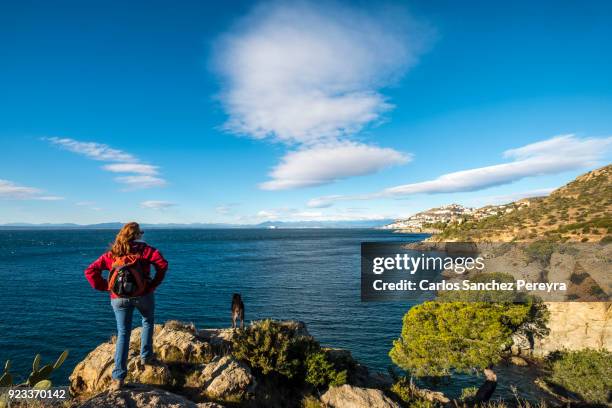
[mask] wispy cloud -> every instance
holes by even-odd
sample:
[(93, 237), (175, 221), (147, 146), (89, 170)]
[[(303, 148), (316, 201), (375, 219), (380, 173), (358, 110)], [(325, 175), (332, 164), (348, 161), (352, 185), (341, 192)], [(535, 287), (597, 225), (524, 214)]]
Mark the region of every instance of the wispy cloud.
[(158, 175), (158, 167), (153, 165), (137, 163), (116, 163), (103, 166), (103, 170), (104, 169), (111, 172), (120, 173), (133, 173), (147, 175)]
[(69, 138), (50, 137), (44, 139), (55, 145), (71, 152), (83, 155), (93, 160), (106, 161), (129, 162), (137, 162), (138, 160), (132, 155), (117, 149), (112, 148), (107, 145), (93, 142), (85, 142), (79, 141)]
[(272, 180), (260, 184), (260, 188), (267, 190), (277, 190), (322, 185), (336, 180), (353, 176), (369, 174), (394, 164), (402, 164), (408, 162), (411, 156), (396, 151), (392, 149), (350, 142), (326, 144), (317, 145), (311, 148), (288, 153), (270, 174)]
[[(339, 5), (303, 2), (289, 4), (274, 2), (258, 7), (220, 41), (216, 64), (226, 83), (221, 99), (229, 116), (225, 129), (232, 133), (284, 143), (294, 148), (271, 173), (273, 179), (260, 185), (263, 189), (284, 189), (311, 186), (380, 170), (386, 163), (379, 158), (386, 154), (388, 165), (397, 164), (402, 154), (392, 149), (349, 143), (350, 137), (368, 125), (378, 123), (393, 106), (382, 93), (382, 88), (392, 83), (416, 62), (431, 35), (431, 29), (416, 21), (403, 9), (360, 10)], [(324, 145), (329, 157), (335, 154), (343, 155), (350, 144), (355, 150), (361, 146), (361, 157), (369, 153), (364, 166), (338, 166), (331, 160), (321, 160), (321, 151)], [(318, 168), (302, 165), (309, 157), (318, 160)]]
[(158, 166), (144, 163), (134, 155), (111, 147), (105, 144), (93, 142), (84, 142), (69, 138), (48, 137), (43, 139), (62, 149), (79, 154), (91, 159), (99, 161), (114, 162), (101, 167), (105, 170), (114, 173), (123, 173), (123, 176), (115, 177), (115, 181), (127, 185), (126, 190), (142, 189), (163, 186), (167, 184), (166, 180), (159, 176)]
[(416, 194), (427, 194), (465, 192), (481, 190), (490, 187), (511, 183), (524, 178), (559, 173), (566, 171), (597, 166), (606, 156), (612, 145), (612, 137), (598, 138), (579, 138), (572, 134), (557, 136), (550, 139), (506, 151), (502, 156), (513, 160), (507, 163), (449, 173), (432, 180), (395, 186), (381, 191), (369, 194), (347, 196), (337, 195), (317, 198), (312, 200), (308, 203), (309, 207), (319, 208), (328, 207), (338, 201), (383, 198), (401, 198)]
[(153, 176), (145, 175), (129, 175), (125, 176), (115, 177), (116, 181), (127, 185), (128, 189), (142, 189), (155, 187), (159, 187), (163, 186), (167, 184), (165, 180), (161, 178)]
[(142, 208), (152, 209), (157, 210), (161, 210), (170, 208), (175, 206), (178, 204), (171, 202), (165, 201), (147, 200), (149, 201), (144, 201), (140, 204)]
[(56, 201), (63, 200), (63, 197), (50, 195), (45, 195), (43, 190), (37, 188), (19, 185), (11, 181), (0, 179), (0, 199), (27, 200)]

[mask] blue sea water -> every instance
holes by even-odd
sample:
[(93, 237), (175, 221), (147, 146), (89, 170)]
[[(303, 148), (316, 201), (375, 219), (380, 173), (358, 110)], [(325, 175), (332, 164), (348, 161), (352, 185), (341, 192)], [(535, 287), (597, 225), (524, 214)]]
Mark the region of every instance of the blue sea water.
[[(152, 229), (145, 232), (145, 240), (160, 249), (171, 265), (166, 279), (156, 292), (156, 318), (158, 322), (175, 319), (193, 322), (200, 328), (226, 327), (230, 325), (230, 303), (233, 292), (242, 293), (248, 321), (266, 318), (303, 320), (308, 329), (323, 345), (349, 349), (358, 360), (375, 370), (384, 371), (392, 364), (387, 353), (401, 331), (402, 317), (412, 304), (405, 302), (381, 302), (361, 303), (360, 298), (360, 243), (366, 241), (418, 241), (426, 236), (369, 229), (274, 229), (180, 230)], [(108, 294), (93, 290), (84, 278), (83, 270), (107, 249), (117, 231), (107, 230), (0, 230), (0, 362), (11, 358), (14, 373), (25, 376), (30, 372), (33, 355), (40, 352), (44, 362), (51, 362), (66, 348), (70, 350), (69, 358), (53, 377), (56, 384), (67, 384), (72, 369), (91, 350), (114, 334), (115, 324)], [(479, 379), (464, 377), (444, 390), (456, 393), (463, 387), (479, 383)], [(525, 382), (521, 387), (525, 394), (533, 397), (538, 392)], [(501, 383), (498, 395), (510, 395), (509, 384)]]

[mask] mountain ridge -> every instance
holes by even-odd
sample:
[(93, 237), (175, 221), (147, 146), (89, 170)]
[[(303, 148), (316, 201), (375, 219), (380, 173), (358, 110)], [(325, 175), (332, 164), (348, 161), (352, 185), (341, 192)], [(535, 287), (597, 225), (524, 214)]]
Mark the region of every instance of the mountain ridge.
[[(256, 229), (313, 228), (374, 228), (388, 223), (392, 219), (381, 219), (377, 220), (315, 221), (267, 221), (256, 224), (207, 223), (160, 223), (156, 224), (148, 223), (141, 223), (141, 228), (158, 229), (247, 229), (251, 228)], [(12, 223), (0, 224), (0, 230), (21, 229), (119, 229), (125, 223), (117, 222), (108, 222), (104, 223), (87, 224), (67, 223)]]

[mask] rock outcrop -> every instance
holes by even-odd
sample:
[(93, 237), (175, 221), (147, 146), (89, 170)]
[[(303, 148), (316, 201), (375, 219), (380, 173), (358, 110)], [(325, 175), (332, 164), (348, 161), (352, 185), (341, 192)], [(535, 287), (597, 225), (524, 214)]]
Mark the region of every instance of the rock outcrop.
[(254, 392), (256, 385), (256, 380), (247, 366), (237, 360), (232, 356), (225, 356), (217, 358), (210, 363), (204, 366), (203, 371), (191, 376), (187, 379), (186, 386), (201, 390), (201, 396), (217, 399), (234, 398), (243, 398), (248, 394)]
[[(276, 388), (278, 384), (259, 373), (258, 378), (248, 365), (231, 355), (232, 341), (236, 331), (229, 329), (209, 329), (197, 330), (192, 325), (171, 321), (155, 327), (154, 346), (157, 361), (143, 366), (139, 357), (140, 328), (133, 330), (129, 352), (127, 386), (119, 391), (110, 391), (111, 374), (114, 364), (115, 338), (94, 348), (76, 367), (70, 377), (70, 389), (75, 398), (71, 407), (92, 408), (120, 407), (141, 408), (176, 408), (180, 407), (221, 408), (226, 404), (230, 406), (286, 406), (286, 393)], [(326, 392), (321, 401), (329, 407), (382, 408), (395, 408), (400, 406), (379, 390), (391, 386), (391, 379), (381, 374), (371, 374), (367, 368), (354, 360), (349, 351), (338, 349), (325, 349), (330, 359), (339, 363), (350, 363), (352, 368), (351, 385), (333, 388)], [(304, 323), (291, 321), (277, 322), (298, 336), (310, 336)], [(302, 397), (296, 394), (293, 406), (299, 406)], [(300, 393), (304, 391), (301, 386), (290, 391)], [(276, 393), (285, 395), (275, 401)], [(290, 386), (281, 382), (281, 387)]]
[(550, 302), (545, 304), (550, 312), (548, 327), (550, 331), (549, 335), (541, 339), (536, 339), (533, 350), (533, 355), (544, 356), (559, 349), (577, 350), (588, 348), (612, 350), (612, 302), (590, 302), (572, 303)]
[(79, 406), (81, 408), (116, 408), (120, 407), (143, 408), (224, 408), (220, 404), (209, 402), (197, 404), (179, 395), (166, 391), (148, 386), (139, 385), (137, 386), (130, 386), (117, 391), (105, 391), (88, 400)]
[[(232, 357), (214, 352), (226, 350), (231, 341), (233, 331), (229, 329), (221, 329), (207, 332), (204, 336), (191, 325), (171, 321), (161, 325), (156, 325), (154, 337), (154, 351), (158, 360), (143, 366), (139, 357), (140, 327), (132, 332), (128, 362), (128, 374), (126, 381), (130, 386), (118, 392), (108, 392), (114, 363), (115, 339), (100, 345), (87, 355), (76, 367), (70, 377), (70, 392), (81, 400), (96, 395), (92, 398), (81, 406), (88, 407), (108, 406), (151, 407), (197, 406), (193, 401), (201, 402), (200, 407), (216, 405), (201, 405), (207, 401), (240, 400), (256, 389), (256, 381), (249, 368)], [(181, 395), (170, 393), (168, 389)], [(184, 403), (189, 400), (191, 405)]]
[[(210, 344), (198, 338), (188, 325), (184, 325), (174, 322), (169, 322), (164, 325), (156, 325), (154, 337), (154, 350), (159, 360), (151, 365), (142, 366), (139, 357), (139, 346), (141, 327), (132, 331), (128, 361), (128, 382), (156, 385), (165, 388), (170, 388), (180, 385), (181, 379), (172, 374), (171, 366), (179, 364), (197, 365), (210, 361), (213, 357)], [(86, 358), (77, 365), (70, 377), (70, 391), (76, 395), (84, 395), (96, 393), (107, 389), (111, 381), (111, 376), (114, 364), (115, 338), (102, 344), (88, 354)]]
[(321, 398), (322, 402), (331, 408), (368, 408), (372, 407), (381, 408), (400, 408), (399, 404), (388, 397), (380, 389), (362, 388), (344, 384), (346, 385), (338, 387), (331, 387)]

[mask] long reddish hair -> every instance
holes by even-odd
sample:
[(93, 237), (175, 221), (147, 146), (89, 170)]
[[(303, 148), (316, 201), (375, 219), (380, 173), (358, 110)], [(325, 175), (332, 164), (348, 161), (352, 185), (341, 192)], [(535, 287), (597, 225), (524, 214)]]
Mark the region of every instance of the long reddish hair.
[(138, 223), (134, 222), (129, 222), (123, 226), (117, 235), (114, 242), (111, 247), (110, 251), (113, 257), (120, 257), (128, 255), (132, 252), (132, 244), (135, 240), (140, 238), (142, 236), (142, 232)]

